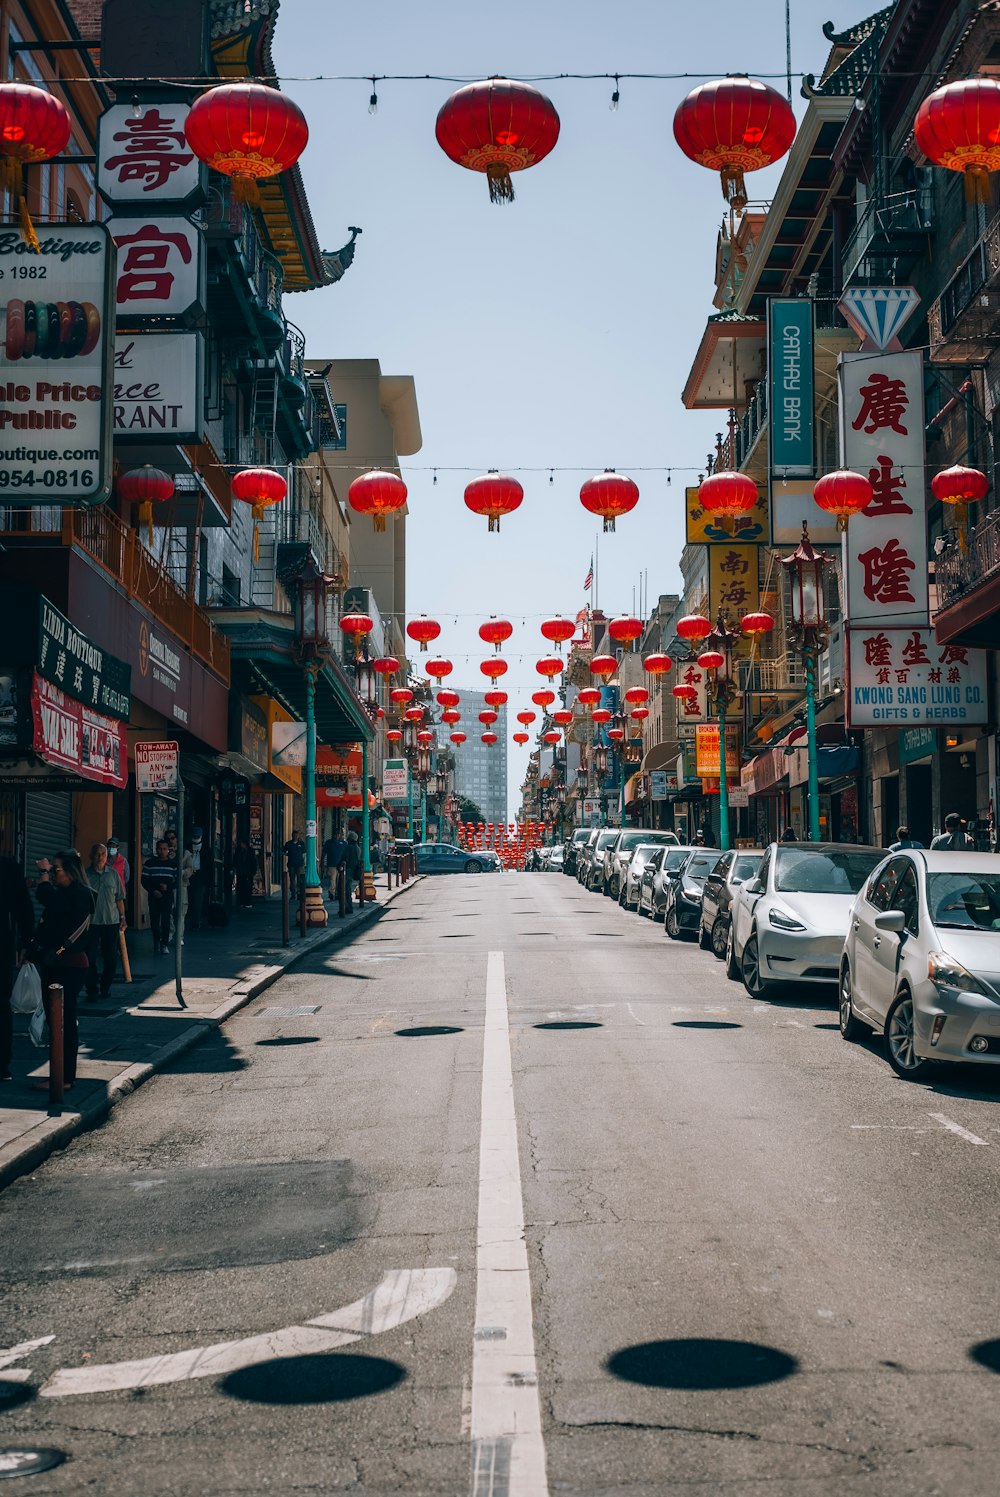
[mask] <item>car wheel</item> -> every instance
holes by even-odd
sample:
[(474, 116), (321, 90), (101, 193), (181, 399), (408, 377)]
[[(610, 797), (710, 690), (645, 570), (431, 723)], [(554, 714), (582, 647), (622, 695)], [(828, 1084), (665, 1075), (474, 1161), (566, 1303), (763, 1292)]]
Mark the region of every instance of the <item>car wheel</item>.
[(678, 918), (675, 909), (671, 907), (666, 913), (664, 922), (666, 935), (673, 940), (677, 940), (681, 939), (681, 930)]
[(770, 990), (769, 985), (761, 979), (759, 960), (759, 946), (757, 932), (753, 931), (745, 944), (741, 961), (741, 977), (747, 992), (755, 999), (764, 999)]
[(727, 977), (733, 981), (741, 981), (740, 966), (735, 953), (733, 928), (730, 920), (727, 934), (725, 960)]
[(617, 896), (619, 906), (627, 909), (626, 890), (624, 885), (622, 885)]
[(467, 873), (480, 873), (482, 870), (482, 865), (474, 859), (468, 859), (464, 865), (464, 871)]
[(725, 959), (727, 954), (727, 928), (725, 920), (720, 916), (714, 922), (711, 933), (711, 948), (714, 956), (720, 961)]
[(886, 1056), (890, 1065), (897, 1075), (906, 1080), (916, 1079), (925, 1074), (930, 1063), (918, 1057), (915, 1048), (913, 1001), (909, 992), (903, 990), (890, 1008), (886, 1020), (884, 1034)]
[(853, 1007), (853, 990), (852, 977), (849, 963), (845, 962), (841, 969), (839, 989), (839, 1026), (841, 1035), (844, 1040), (852, 1043), (860, 1041), (870, 1033), (870, 1028), (856, 1017)]
[(709, 936), (705, 929), (703, 921), (699, 920), (697, 943), (700, 950), (709, 950), (711, 944)]

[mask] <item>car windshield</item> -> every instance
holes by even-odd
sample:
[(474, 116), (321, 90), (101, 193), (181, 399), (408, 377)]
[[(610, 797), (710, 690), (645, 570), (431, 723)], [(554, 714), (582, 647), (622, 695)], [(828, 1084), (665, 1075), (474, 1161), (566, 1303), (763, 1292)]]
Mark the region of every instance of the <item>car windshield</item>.
[(658, 850), (655, 846), (650, 844), (640, 844), (636, 850), (633, 859), (633, 867), (637, 868), (643, 865), (653, 857)]
[(732, 872), (732, 876), (734, 880), (746, 881), (754, 875), (759, 867), (762, 857), (762, 852), (750, 855), (741, 854), (737, 856)]
[(779, 892), (791, 892), (850, 895), (858, 893), (873, 869), (886, 856), (880, 849), (843, 851), (834, 848), (813, 850), (796, 845), (778, 848), (776, 859), (776, 887)]
[(573, 843), (580, 843), (588, 841), (590, 837), (590, 829), (580, 829), (575, 832), (572, 839)]
[(704, 882), (718, 861), (718, 852), (712, 852), (690, 854), (690, 859), (685, 866), (684, 871), (685, 881), (698, 882)]
[(596, 850), (604, 850), (614, 840), (618, 833), (614, 831), (602, 832), (598, 838), (596, 844)]
[(945, 873), (927, 873), (927, 897), (932, 919), (939, 928), (995, 931), (1000, 929), (1000, 874), (963, 873), (950, 871)]
[(628, 851), (636, 849), (644, 840), (643, 832), (623, 833), (618, 846), (618, 851)]
[(682, 867), (690, 854), (690, 848), (669, 848), (665, 855), (662, 866), (666, 871), (676, 871)]

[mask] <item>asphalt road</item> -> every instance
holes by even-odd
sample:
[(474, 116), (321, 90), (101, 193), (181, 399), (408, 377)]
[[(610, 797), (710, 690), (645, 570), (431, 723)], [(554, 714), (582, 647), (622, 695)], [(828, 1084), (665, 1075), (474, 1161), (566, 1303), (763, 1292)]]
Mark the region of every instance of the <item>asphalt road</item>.
[[(944, 1070), (926, 1086), (898, 1081), (872, 1045), (842, 1043), (832, 1000), (803, 990), (777, 1002), (753, 1002), (713, 958), (558, 874), (425, 879), (349, 946), (288, 976), (208, 1042), (117, 1108), (108, 1124), (0, 1195), (0, 1452), (42, 1446), (66, 1453), (64, 1465), (15, 1479), (11, 1492), (133, 1494), (344, 1493), (356, 1497), (536, 1497), (718, 1493), (775, 1497), (994, 1497), (1000, 1478), (1000, 1306), (996, 1297), (1000, 1074)], [(2, 1350), (49, 1338), (11, 1358)]]

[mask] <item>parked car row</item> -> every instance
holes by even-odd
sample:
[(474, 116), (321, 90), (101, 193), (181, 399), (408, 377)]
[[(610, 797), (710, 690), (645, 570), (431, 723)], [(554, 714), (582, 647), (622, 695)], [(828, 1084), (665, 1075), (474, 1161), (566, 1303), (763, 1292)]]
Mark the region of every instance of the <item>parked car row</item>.
[(576, 878), (588, 888), (617, 898), (622, 906), (663, 922), (668, 939), (692, 938), (725, 964), (728, 977), (741, 981), (751, 997), (763, 1001), (803, 984), (838, 994), (840, 1034), (849, 1042), (880, 1032), (889, 1064), (905, 1080), (924, 1076), (932, 1062), (1000, 1063), (1000, 859), (995, 854), (909, 849), (893, 853), (863, 845), (792, 842), (726, 852), (678, 845), (672, 833), (604, 831), (573, 835)]

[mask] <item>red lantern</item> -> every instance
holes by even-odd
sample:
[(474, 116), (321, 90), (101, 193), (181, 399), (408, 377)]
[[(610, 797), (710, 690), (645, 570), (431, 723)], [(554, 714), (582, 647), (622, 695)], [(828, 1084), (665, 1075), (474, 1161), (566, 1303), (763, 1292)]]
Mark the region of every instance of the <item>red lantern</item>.
[(443, 707), (457, 707), (460, 702), (460, 696), (458, 692), (450, 688), (444, 688), (436, 693), (436, 701)]
[(513, 632), (513, 626), (509, 621), (492, 616), (492, 617), (479, 627), (479, 637), (487, 644), (492, 644), (498, 653), (502, 643), (509, 639)]
[(507, 662), (498, 656), (481, 663), (479, 668), (482, 674), (488, 676), (492, 681), (507, 673), (508, 668)]
[(699, 615), (689, 615), (681, 618), (675, 626), (678, 637), (689, 641), (702, 639), (712, 632), (712, 623), (706, 618)]
[(650, 709), (645, 706), (637, 706), (632, 711), (630, 715), (633, 720), (638, 721), (642, 721), (649, 717), (650, 713)]
[(628, 647), (641, 637), (645, 626), (640, 619), (629, 616), (623, 616), (611, 620), (608, 625), (608, 634), (615, 642)]
[(720, 172), (724, 198), (739, 212), (747, 203), (744, 174), (768, 166), (785, 155), (794, 140), (796, 126), (792, 108), (783, 96), (766, 84), (739, 75), (699, 85), (680, 103), (673, 120), (674, 137), (684, 154), (701, 166)]
[(614, 531), (616, 518), (632, 510), (639, 500), (639, 489), (630, 478), (618, 474), (612, 469), (606, 469), (603, 474), (595, 476), (585, 481), (580, 490), (580, 500), (586, 510), (603, 518), (603, 528), (605, 532)]
[(717, 650), (710, 649), (702, 652), (698, 657), (698, 665), (705, 670), (719, 670), (725, 663), (725, 657), (723, 653)]
[(594, 687), (585, 687), (578, 690), (577, 699), (584, 706), (594, 706), (599, 705), (602, 695), (600, 688)]
[(450, 741), (455, 744), (459, 745), (465, 742), (468, 736), (463, 732), (457, 731), (450, 734)]
[(604, 680), (608, 679), (615, 674), (618, 668), (618, 661), (611, 655), (594, 655), (591, 660), (589, 667), (592, 674)]
[(644, 687), (638, 686), (628, 687), (624, 694), (625, 701), (633, 705), (642, 705), (648, 702), (649, 698), (649, 691)]
[(984, 500), (988, 492), (989, 483), (985, 474), (979, 470), (960, 466), (953, 466), (933, 476), (931, 482), (932, 491), (939, 502), (955, 507), (956, 520), (961, 550), (966, 550), (965, 523), (968, 503)]
[(673, 662), (669, 656), (661, 652), (655, 652), (643, 658), (643, 667), (649, 675), (656, 677), (663, 675), (671, 670)]
[(516, 715), (517, 721), (527, 726), (534, 722), (536, 718), (536, 714), (529, 710), (521, 710)]
[(253, 554), (255, 565), (259, 560), (259, 523), (266, 507), (282, 502), (288, 493), (286, 479), (278, 472), (265, 468), (249, 468), (234, 474), (231, 483), (232, 494), (235, 498), (252, 506), (253, 530)]
[(571, 709), (563, 708), (555, 711), (552, 715), (552, 721), (563, 727), (567, 727), (572, 724), (574, 715)]
[(466, 487), (464, 493), (464, 502), (472, 512), (488, 518), (488, 532), (499, 531), (501, 518), (517, 509), (523, 501), (523, 488), (516, 479), (501, 474), (496, 470), (490, 470), (487, 474), (471, 481)]
[(528, 743), (530, 735), (526, 732), (520, 731), (513, 734), (513, 741), (522, 746)]
[(153, 504), (166, 502), (173, 496), (175, 489), (173, 477), (149, 464), (127, 471), (118, 481), (118, 492), (126, 502), (139, 504), (139, 523), (146, 525), (148, 542), (152, 546), (153, 536)]
[(515, 200), (510, 173), (532, 167), (550, 153), (559, 137), (560, 119), (550, 100), (538, 90), (524, 83), (496, 77), (462, 87), (449, 97), (438, 113), (435, 130), (437, 142), (450, 159), (463, 167), (487, 174), (491, 202), (503, 203)]
[(814, 486), (813, 495), (818, 507), (826, 512), (836, 515), (838, 531), (847, 531), (850, 516), (862, 512), (874, 499), (874, 490), (870, 481), (862, 474), (848, 470), (839, 470), (821, 477)]
[(741, 628), (743, 632), (753, 638), (759, 637), (771, 632), (774, 627), (774, 620), (772, 616), (764, 611), (745, 615), (741, 621)]
[(374, 622), (369, 615), (361, 613), (344, 614), (340, 619), (339, 625), (344, 635), (352, 640), (356, 650), (360, 650), (363, 639), (374, 629)]
[(429, 642), (437, 638), (441, 632), (440, 624), (423, 614), (417, 619), (413, 620), (407, 625), (406, 632), (409, 638), (418, 643), (421, 652), (426, 652)]
[(372, 661), (372, 669), (378, 674), (385, 677), (387, 679), (396, 673), (399, 669), (400, 662), (397, 658), (390, 656), (380, 657)]
[(0, 187), (17, 199), (22, 234), (25, 241), (36, 253), (40, 253), (40, 245), (27, 209), (23, 168), (61, 154), (69, 144), (72, 128), (71, 117), (65, 105), (47, 90), (23, 83), (7, 82), (0, 85)]
[(555, 693), (548, 689), (541, 689), (532, 693), (531, 700), (537, 705), (543, 708), (548, 708), (555, 700)]
[(546, 731), (541, 735), (544, 742), (551, 745), (559, 744), (562, 738), (562, 734), (557, 730), (551, 729)]
[(933, 164), (964, 174), (966, 198), (971, 201), (988, 202), (990, 194), (989, 173), (1000, 170), (1000, 83), (987, 77), (976, 77), (947, 85), (936, 90), (923, 101), (914, 120), (914, 137), (919, 148)]
[(441, 715), (441, 720), (447, 725), (453, 725), (459, 721), (461, 716), (460, 712), (455, 708), (446, 708)]
[(497, 734), (491, 731), (486, 731), (481, 736), (481, 741), (485, 744), (491, 746), (495, 744), (498, 741)]
[(599, 707), (594, 709), (591, 715), (592, 721), (596, 724), (601, 725), (610, 721), (613, 715), (609, 708), (603, 707)]
[(413, 691), (406, 687), (395, 687), (390, 692), (390, 701), (395, 704), (400, 705), (408, 703), (413, 700)]
[(673, 696), (679, 700), (691, 700), (697, 697), (697, 689), (693, 685), (677, 684), (671, 688)]
[(404, 713), (405, 720), (411, 722), (419, 722), (423, 720), (424, 714), (424, 708), (421, 706), (415, 706), (407, 709)]
[(417, 741), (421, 746), (426, 747), (432, 746), (435, 736), (432, 730), (423, 730), (417, 734)]
[(443, 658), (434, 658), (425, 663), (426, 674), (439, 681), (453, 672), (453, 665), (450, 660)]
[(189, 112), (184, 128), (188, 143), (195, 155), (211, 169), (232, 179), (235, 198), (259, 207), (258, 181), (278, 175), (294, 165), (307, 144), (309, 132), (305, 117), (296, 104), (277, 89), (260, 83), (243, 82), (218, 86), (196, 99)]
[(751, 515), (758, 501), (758, 489), (753, 480), (743, 473), (736, 471), (720, 471), (703, 480), (698, 489), (698, 502), (705, 511), (722, 519)]
[(487, 705), (496, 708), (503, 706), (508, 702), (508, 695), (506, 691), (499, 689), (490, 689), (484, 695), (484, 699)]
[(576, 629), (575, 623), (561, 616), (557, 616), (543, 621), (539, 628), (543, 637), (557, 645), (564, 643), (571, 639)]
[(549, 680), (562, 673), (564, 666), (563, 660), (559, 657), (545, 657), (536, 661), (536, 671)]
[(373, 517), (373, 527), (376, 532), (384, 532), (386, 515), (400, 510), (405, 506), (408, 495), (407, 486), (399, 475), (387, 471), (373, 470), (355, 478), (348, 489), (348, 503), (358, 514), (370, 513)]
[(625, 728), (615, 726), (607, 729), (607, 737), (618, 744), (625, 739)]
[(498, 715), (496, 711), (491, 709), (485, 709), (478, 714), (480, 722), (486, 726), (492, 726), (498, 719)]
[(392, 743), (401, 743), (403, 735), (401, 729), (391, 728), (386, 731), (386, 740)]

